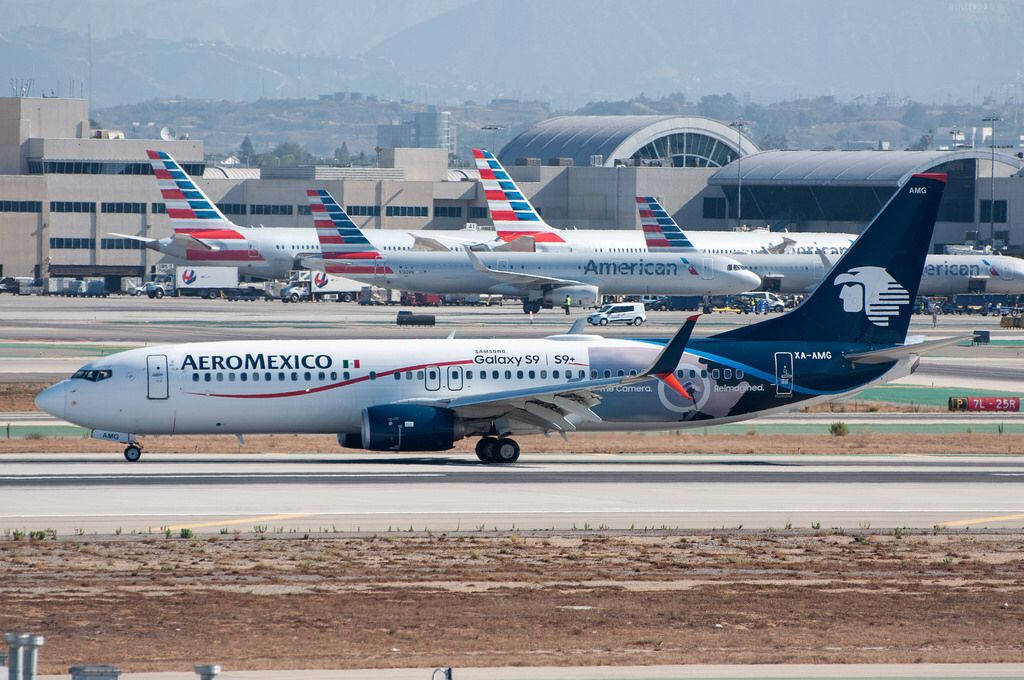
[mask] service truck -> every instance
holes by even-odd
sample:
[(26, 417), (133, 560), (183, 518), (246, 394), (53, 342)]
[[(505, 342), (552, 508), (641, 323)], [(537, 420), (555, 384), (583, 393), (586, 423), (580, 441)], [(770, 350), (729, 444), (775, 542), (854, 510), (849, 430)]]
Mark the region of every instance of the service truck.
[(306, 270), (293, 270), (290, 274), (288, 281), (281, 289), (280, 298), (285, 302), (297, 302), (310, 299), (311, 286), (312, 293), (316, 300), (334, 300), (340, 302), (349, 302), (357, 298), (364, 285), (359, 282), (325, 273)]
[(146, 294), (151, 298), (161, 298), (165, 296), (188, 296), (215, 299), (239, 288), (238, 267), (163, 265), (158, 265), (152, 278), (146, 285)]

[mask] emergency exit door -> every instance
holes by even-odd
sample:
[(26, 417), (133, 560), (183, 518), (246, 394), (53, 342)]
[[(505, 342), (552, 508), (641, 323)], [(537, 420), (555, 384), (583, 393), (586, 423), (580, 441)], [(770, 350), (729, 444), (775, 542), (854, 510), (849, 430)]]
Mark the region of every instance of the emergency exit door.
[(149, 355), (147, 358), (147, 398), (152, 399), (167, 399), (169, 395), (168, 380), (168, 363), (166, 355)]

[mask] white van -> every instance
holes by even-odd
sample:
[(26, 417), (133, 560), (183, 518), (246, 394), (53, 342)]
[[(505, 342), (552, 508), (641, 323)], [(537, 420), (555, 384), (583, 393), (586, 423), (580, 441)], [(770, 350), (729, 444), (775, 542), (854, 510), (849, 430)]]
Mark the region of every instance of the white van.
[(624, 323), (639, 326), (647, 320), (643, 302), (630, 302), (628, 303), (620, 303), (606, 304), (586, 318), (591, 325), (607, 325), (611, 323)]

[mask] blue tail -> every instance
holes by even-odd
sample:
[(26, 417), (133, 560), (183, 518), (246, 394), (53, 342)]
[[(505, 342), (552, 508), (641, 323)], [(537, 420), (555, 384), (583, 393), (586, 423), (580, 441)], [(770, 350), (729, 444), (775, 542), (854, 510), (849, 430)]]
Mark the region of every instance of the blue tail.
[(946, 179), (946, 174), (924, 173), (912, 176), (890, 200), (802, 304), (783, 316), (723, 333), (714, 337), (726, 339), (812, 341), (826, 341), (894, 345), (904, 343)]

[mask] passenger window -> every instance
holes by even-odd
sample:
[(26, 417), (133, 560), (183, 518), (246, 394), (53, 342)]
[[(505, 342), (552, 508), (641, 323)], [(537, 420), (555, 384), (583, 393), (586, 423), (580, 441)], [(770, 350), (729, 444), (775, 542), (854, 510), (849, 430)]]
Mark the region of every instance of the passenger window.
[(405, 375), (405, 379), (408, 380), (412, 380), (413, 378), (413, 372), (411, 371), (406, 371)]
[(707, 378), (707, 371), (706, 369), (702, 369), (700, 373), (701, 378)]
[(736, 379), (741, 379), (744, 377), (744, 373), (741, 369), (736, 369), (735, 375)]
[(522, 379), (524, 376), (524, 374), (522, 370), (518, 370), (516, 373), (517, 380), (518, 379)]
[(252, 380), (257, 383), (260, 379), (260, 374), (256, 372), (255, 371), (252, 375)]
[(217, 373), (216, 376), (216, 380), (219, 382), (223, 382), (224, 378), (224, 377), (223, 373)]
[(337, 379), (337, 374), (335, 371), (331, 371), (330, 374), (330, 378), (332, 381), (336, 381)]
[(416, 376), (418, 380), (423, 380), (424, 376), (424, 371), (420, 370), (419, 372), (418, 370)]
[(466, 378), (468, 379), (472, 379), (473, 377), (473, 372), (472, 370), (468, 370), (467, 372), (466, 370)]
[(632, 376), (636, 376), (637, 374), (637, 370), (635, 369), (630, 369), (629, 371), (629, 375)]
[(696, 373), (695, 370), (691, 369), (689, 371), (689, 376), (690, 378), (694, 378), (696, 377)]
[(267, 371), (264, 375), (264, 380), (267, 381), (271, 381), (272, 379), (272, 373), (268, 372)]
[(558, 370), (553, 370), (552, 373), (552, 375), (554, 379), (558, 379), (560, 376), (560, 371)]
[(512, 375), (512, 373), (510, 370), (506, 370), (505, 373), (505, 379), (511, 379)]
[(499, 379), (499, 371), (495, 370), (493, 371), (492, 372), (492, 379), (496, 380)]
[(604, 378), (610, 378), (611, 376), (611, 371), (607, 369), (605, 369), (604, 372)]
[[(428, 374), (430, 379), (433, 380), (437, 378), (437, 372), (434, 370), (429, 370)], [(373, 379), (374, 373), (371, 372), (371, 379)]]
[(194, 382), (198, 382), (199, 380), (199, 374), (197, 373), (193, 373), (192, 376), (192, 381)]
[(397, 381), (401, 379), (401, 373), (396, 371), (393, 375), (395, 380)]
[(535, 371), (531, 370), (528, 373), (528, 377), (531, 379), (535, 379)]
[(346, 370), (343, 374), (343, 379), (347, 381), (348, 380), (350, 379), (350, 373), (347, 371)]
[(728, 368), (727, 368), (723, 370), (723, 378), (728, 380), (732, 378), (732, 370)]
[(206, 382), (210, 382), (211, 380), (211, 374), (209, 373), (205, 373), (204, 376), (204, 381)]
[(578, 373), (578, 377), (579, 379), (583, 379), (585, 376), (585, 371), (581, 369)]
[(620, 377), (624, 376), (624, 372), (623, 369), (618, 369), (617, 372), (617, 376)]
[[(318, 379), (323, 382), (326, 378), (326, 376), (325, 372), (321, 371), (319, 372), (318, 373)], [(397, 372), (396, 374), (395, 373), (396, 377), (398, 376)]]
[[(310, 372), (305, 372), (304, 375), (304, 380), (308, 382), (309, 380), (310, 382), (312, 377)], [(373, 375), (371, 372), (371, 376)]]
[(296, 372), (292, 372), (291, 375), (291, 380), (293, 381), (297, 381), (298, 379), (298, 373)]
[(542, 379), (546, 379), (547, 377), (547, 371), (545, 370), (541, 370), (540, 373), (540, 378)]
[(233, 373), (229, 373), (228, 376), (228, 381), (230, 382), (234, 382), (235, 380), (235, 374)]
[(246, 380), (247, 382), (247, 377), (248, 377), (246, 373), (241, 373), (240, 376), (241, 381), (245, 382)]
[(283, 381), (287, 380), (286, 379), (286, 374), (283, 372), (279, 372), (278, 376), (278, 380)]
[(712, 369), (711, 374), (712, 379), (716, 379), (715, 380), (719, 379), (720, 375), (720, 371), (716, 368), (717, 369)]

